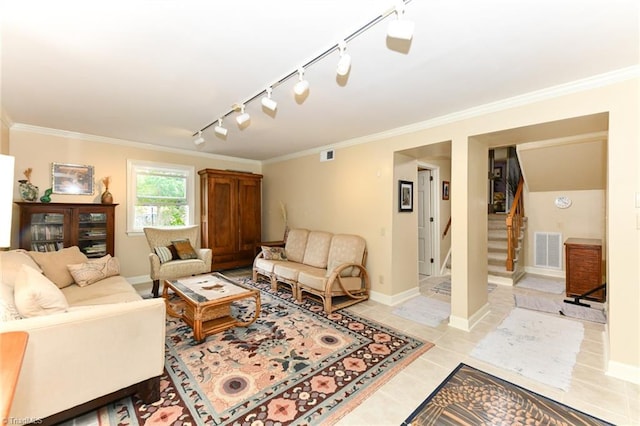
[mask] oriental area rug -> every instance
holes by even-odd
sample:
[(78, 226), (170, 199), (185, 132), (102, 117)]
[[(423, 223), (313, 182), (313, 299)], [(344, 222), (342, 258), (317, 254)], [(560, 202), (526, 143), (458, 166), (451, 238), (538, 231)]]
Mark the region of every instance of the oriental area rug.
[[(96, 414), (101, 425), (181, 424), (204, 425), (330, 425), (336, 422), (400, 370), (434, 345), (343, 310), (327, 315), (318, 302), (306, 299), (298, 304), (289, 292), (273, 292), (268, 282), (247, 282), (261, 290), (261, 314), (256, 322), (247, 327), (237, 327), (208, 337), (201, 345), (194, 342), (191, 329), (180, 319), (167, 317), (167, 329), (165, 371), (161, 381), (161, 401), (146, 406), (134, 396), (102, 408)], [(234, 305), (234, 314), (246, 318), (251, 317), (256, 305), (248, 300)]]
[(461, 363), (417, 409), (403, 422), (402, 426), (455, 425), (523, 425), (527, 424), (546, 425), (564, 425), (581, 426), (612, 425), (604, 421), (484, 372)]

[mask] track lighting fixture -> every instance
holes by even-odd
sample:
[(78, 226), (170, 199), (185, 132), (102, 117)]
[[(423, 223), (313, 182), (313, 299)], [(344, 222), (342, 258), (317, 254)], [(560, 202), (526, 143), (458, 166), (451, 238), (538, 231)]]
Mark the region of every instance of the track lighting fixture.
[(242, 104), (234, 104), (216, 120), (208, 124), (192, 135), (197, 138), (193, 141), (197, 145), (204, 143), (202, 132), (213, 126), (216, 134), (221, 137), (226, 137), (228, 130), (222, 126), (222, 120), (237, 112), (236, 121), (241, 130), (248, 126), (251, 118), (249, 114), (245, 112), (245, 105), (260, 98), (263, 111), (274, 118), (278, 104), (272, 97), (272, 90), (298, 75), (298, 79), (293, 88), (298, 103), (302, 102), (308, 93), (310, 84), (304, 77), (305, 70), (338, 50), (340, 57), (336, 67), (336, 72), (339, 77), (337, 81), (342, 85), (346, 82), (346, 76), (350, 74), (351, 57), (346, 51), (346, 44), (388, 18), (392, 14), (396, 14), (396, 19), (388, 23), (387, 37), (397, 39), (411, 41), (415, 27), (415, 22), (404, 19), (405, 6), (413, 0), (395, 0), (395, 5), (386, 10), (343, 38), (340, 42), (331, 46), (305, 63), (276, 80), (266, 89), (260, 91), (245, 99)]
[(351, 65), (351, 56), (345, 52), (346, 48), (346, 43), (343, 39), (338, 45), (340, 54), (340, 59), (337, 65), (336, 73), (340, 76), (345, 76), (349, 73)]
[(295, 84), (294, 89), (294, 93), (299, 96), (303, 95), (308, 91), (309, 87), (309, 83), (308, 81), (304, 79), (304, 70), (301, 66), (298, 70), (299, 81)]
[(249, 119), (250, 121), (250, 116), (249, 114), (245, 112), (245, 106), (244, 104), (240, 106), (240, 115), (237, 116), (236, 119), (238, 126), (248, 125)]
[(388, 28), (387, 35), (391, 38), (406, 40), (411, 40), (414, 32), (415, 24), (413, 21), (402, 19), (404, 14), (405, 8), (405, 4), (403, 0), (399, 0), (395, 8), (395, 12), (397, 16), (397, 19), (390, 22)]
[(205, 142), (205, 140), (202, 135), (202, 131), (199, 131), (198, 133), (198, 137), (194, 140), (194, 144), (196, 145), (200, 145)]
[(262, 98), (261, 102), (263, 107), (270, 111), (275, 112), (277, 108), (277, 103), (276, 101), (272, 99), (271, 94), (272, 96), (272, 87), (270, 87), (265, 90), (266, 94), (266, 96)]
[(214, 128), (214, 132), (218, 135), (222, 137), (226, 137), (228, 132), (228, 129), (224, 128), (222, 125), (222, 118), (218, 119), (217, 124)]

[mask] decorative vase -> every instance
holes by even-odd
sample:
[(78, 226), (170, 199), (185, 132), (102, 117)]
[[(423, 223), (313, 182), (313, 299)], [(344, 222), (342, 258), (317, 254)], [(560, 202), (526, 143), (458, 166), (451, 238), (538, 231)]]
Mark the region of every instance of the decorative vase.
[(113, 197), (111, 193), (109, 192), (108, 188), (106, 188), (101, 197), (101, 203), (104, 204), (113, 204)]
[(19, 180), (19, 191), (21, 198), (25, 201), (33, 202), (38, 199), (39, 192), (39, 188), (31, 183), (30, 181), (26, 180)]
[(40, 201), (43, 203), (47, 203), (51, 202), (52, 187), (48, 189), (46, 189), (44, 195), (40, 197)]

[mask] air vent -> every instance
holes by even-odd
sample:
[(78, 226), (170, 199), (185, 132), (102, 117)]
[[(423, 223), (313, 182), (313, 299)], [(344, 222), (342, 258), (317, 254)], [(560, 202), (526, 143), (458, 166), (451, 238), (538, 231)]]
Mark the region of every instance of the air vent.
[(534, 245), (535, 257), (534, 262), (536, 267), (540, 267), (554, 269), (562, 269), (562, 236), (560, 233), (536, 232)]
[(320, 155), (320, 161), (330, 161), (334, 160), (334, 150), (332, 149), (328, 150), (326, 150), (321, 152)]

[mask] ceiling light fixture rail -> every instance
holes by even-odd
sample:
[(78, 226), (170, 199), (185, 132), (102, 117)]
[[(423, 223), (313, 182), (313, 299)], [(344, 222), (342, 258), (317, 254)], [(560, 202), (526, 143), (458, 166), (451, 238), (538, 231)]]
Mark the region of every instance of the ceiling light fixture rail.
[[(303, 79), (304, 71), (333, 52), (337, 50), (341, 53), (341, 59), (348, 55), (343, 52), (346, 48), (346, 44), (386, 18), (391, 14), (396, 13), (398, 20), (393, 22), (388, 31), (388, 36), (394, 38), (399, 38), (410, 39), (413, 32), (413, 22), (409, 21), (404, 21), (407, 25), (406, 30), (398, 32), (396, 23), (401, 20), (401, 18), (404, 13), (404, 6), (413, 0), (398, 0), (396, 5), (392, 7), (380, 15), (371, 20), (341, 40), (307, 62), (303, 65), (285, 75), (272, 84), (248, 98), (241, 103), (232, 105), (229, 110), (199, 130), (193, 133), (192, 137), (198, 137), (196, 145), (203, 143), (202, 132), (215, 125), (216, 134), (227, 137), (227, 129), (222, 127), (222, 120), (232, 114), (238, 112), (242, 113), (237, 119), (238, 124), (245, 124), (249, 119), (249, 115), (244, 112), (244, 107), (249, 103), (257, 99), (262, 96), (267, 95), (263, 100), (263, 105), (272, 111), (276, 111), (277, 103), (271, 96), (273, 89), (281, 85), (292, 78), (298, 76), (299, 80), (296, 86), (302, 83), (306, 83), (307, 90), (309, 83)], [(338, 75), (344, 75), (348, 73), (348, 70), (343, 74), (344, 69), (338, 69)], [(338, 63), (344, 67), (344, 62)], [(348, 60), (350, 68), (350, 56)], [(266, 101), (267, 98), (271, 102)], [(267, 102), (269, 106), (265, 105)]]

